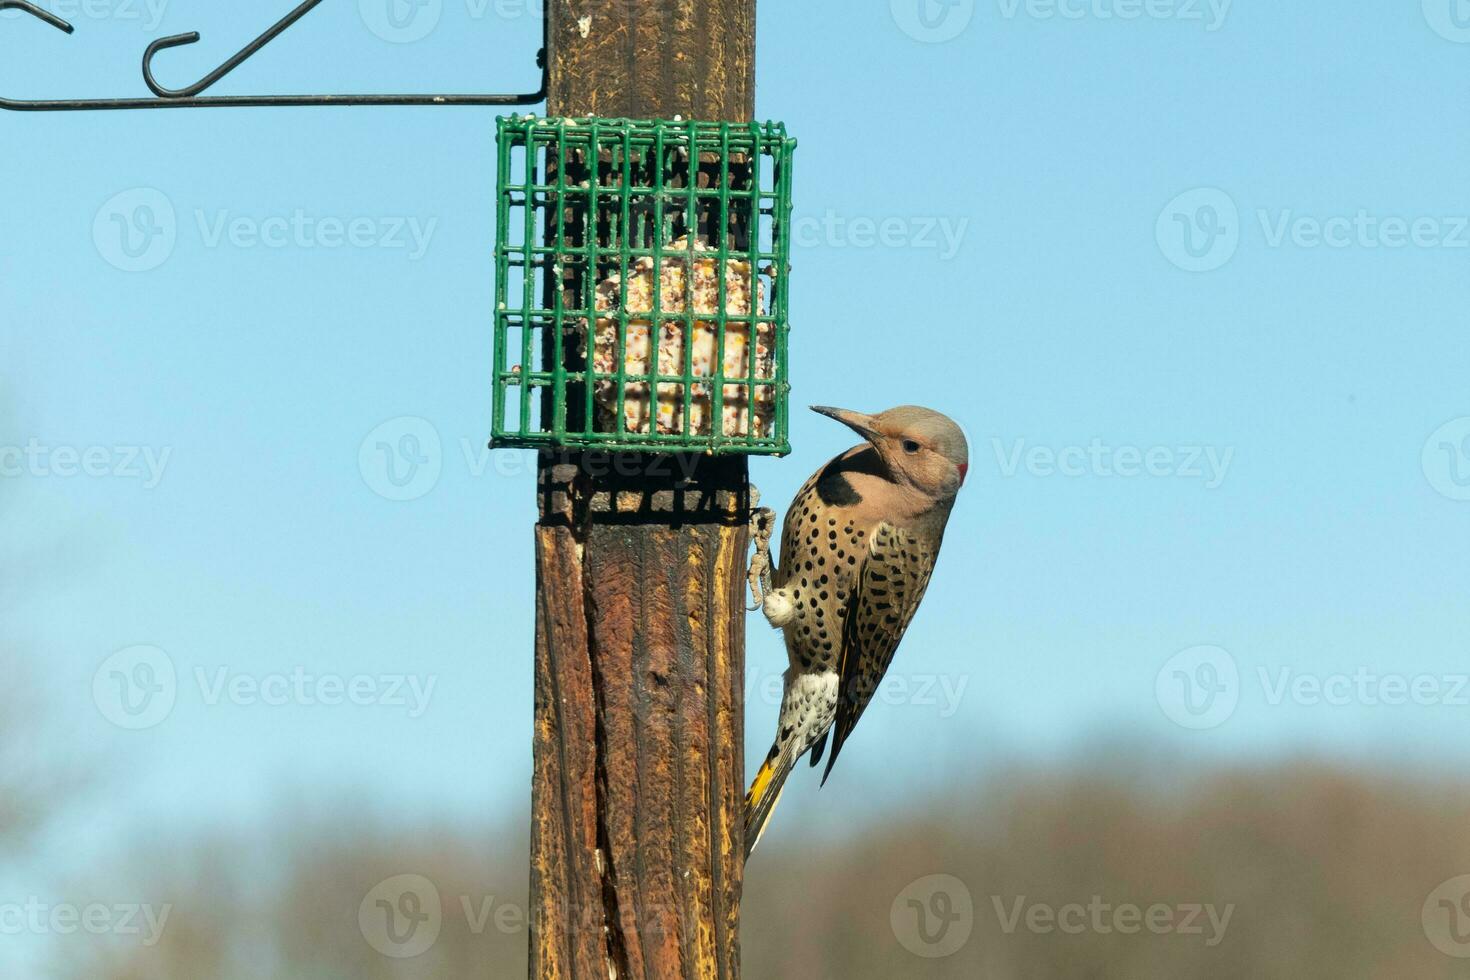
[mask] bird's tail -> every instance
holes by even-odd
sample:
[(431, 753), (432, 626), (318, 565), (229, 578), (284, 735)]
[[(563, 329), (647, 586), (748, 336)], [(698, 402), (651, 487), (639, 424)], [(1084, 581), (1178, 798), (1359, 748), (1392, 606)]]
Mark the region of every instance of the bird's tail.
[(753, 781), (745, 800), (745, 836), (746, 858), (752, 853), (780, 799), (786, 779), (793, 767), (794, 762), (777, 741)]

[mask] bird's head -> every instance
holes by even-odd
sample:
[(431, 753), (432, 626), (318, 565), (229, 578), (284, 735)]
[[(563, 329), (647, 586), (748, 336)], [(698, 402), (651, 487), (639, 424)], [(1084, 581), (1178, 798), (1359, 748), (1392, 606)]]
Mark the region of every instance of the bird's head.
[(959, 425), (941, 413), (918, 406), (899, 406), (874, 415), (823, 406), (813, 406), (814, 411), (840, 421), (854, 430), (872, 445), (894, 479), (925, 495), (942, 500), (952, 500), (966, 478), (969, 463), (967, 441)]

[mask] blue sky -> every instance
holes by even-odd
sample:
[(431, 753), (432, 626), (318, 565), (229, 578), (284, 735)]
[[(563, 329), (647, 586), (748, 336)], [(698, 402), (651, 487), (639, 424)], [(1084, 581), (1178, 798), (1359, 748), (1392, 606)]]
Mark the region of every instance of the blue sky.
[[(973, 461), (933, 587), (898, 656), (891, 695), (867, 715), (824, 792), (799, 774), (789, 798), (834, 825), (913, 788), (1014, 758), (1061, 758), (1107, 738), (1138, 739), (1189, 763), (1319, 752), (1345, 761), (1464, 767), (1470, 498), (1470, 210), (1463, 193), (1470, 21), (1446, 2), (1336, 5), (1105, 0), (923, 0), (761, 4), (757, 110), (798, 136), (791, 362), (795, 406), (929, 404), (967, 429)], [(525, 454), (489, 455), (493, 109), (290, 109), (0, 116), (0, 349), (5, 562), (23, 570), (5, 614), (54, 724), (47, 745), (104, 773), (47, 866), (83, 861), (143, 832), (247, 819), (290, 792), (325, 804), (353, 791), (395, 817), (513, 815), (525, 805), (530, 768), (533, 468)], [(370, 1), (333, 0), (219, 85), (217, 92), (517, 90), (533, 86), (537, 20), (520, 3), (441, 0), (395, 30)], [(79, 27), (75, 36), (0, 14), (3, 90), (14, 97), (143, 95), (136, 62), (151, 37), (199, 29), (203, 42), (158, 57), (164, 84), (190, 83), (279, 14), (253, 5), (166, 3), (156, 24), (143, 2), (56, 3)], [(847, 430), (803, 410), (793, 416), (793, 456), (751, 465), (766, 500), (782, 506), (812, 469), (850, 443)], [(751, 618), (748, 757), (763, 755), (776, 714), (768, 683), (785, 663), (777, 635)], [(112, 683), (175, 672), (167, 713), (132, 729)], [(414, 435), (426, 466), (406, 493), (386, 488), (374, 447)]]

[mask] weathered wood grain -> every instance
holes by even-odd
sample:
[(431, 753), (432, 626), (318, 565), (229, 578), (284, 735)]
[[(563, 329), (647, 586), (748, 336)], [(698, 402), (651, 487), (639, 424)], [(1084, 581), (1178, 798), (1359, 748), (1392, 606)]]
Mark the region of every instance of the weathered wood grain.
[[(536, 699), (531, 888), (531, 977), (535, 980), (739, 980), (739, 907), (743, 870), (744, 575), (749, 497), (746, 458), (543, 453), (538, 469)], [(754, 0), (551, 0), (550, 114), (748, 120), (754, 107)]]
[[(542, 460), (543, 485), (555, 485), (566, 508), (546, 510), (537, 529), (538, 618), (532, 880), (532, 976), (541, 979), (599, 976), (643, 978), (736, 978), (743, 855), (744, 563), (747, 547), (743, 459), (687, 458), (692, 476), (661, 490), (662, 477), (593, 474), (580, 453)], [(624, 456), (623, 469), (656, 459)]]
[(533, 978), (605, 977), (601, 879), (597, 867), (596, 702), (581, 573), (582, 548), (566, 525), (536, 527), (537, 617), (533, 754), (536, 760), (532, 791), (532, 901), (530, 909)]
[(550, 114), (616, 116), (651, 118), (681, 115), (686, 119), (748, 121), (754, 112), (755, 0), (547, 0), (551, 5)]

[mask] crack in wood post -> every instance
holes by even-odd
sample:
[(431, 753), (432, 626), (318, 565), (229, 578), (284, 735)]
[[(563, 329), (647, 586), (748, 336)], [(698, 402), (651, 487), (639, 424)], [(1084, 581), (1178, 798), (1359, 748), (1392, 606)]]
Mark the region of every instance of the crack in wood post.
[[(598, 660), (595, 632), (589, 632), (588, 640), (594, 698), (594, 734), (597, 847), (595, 864), (599, 875), (602, 910), (600, 918), (603, 932), (607, 974), (610, 980), (619, 980), (630, 975), (613, 859), (612, 839), (607, 826), (607, 782), (606, 735), (604, 721), (606, 707), (603, 686), (596, 664)], [(593, 622), (597, 619), (593, 606), (596, 597), (588, 589), (584, 594), (587, 622)]]

